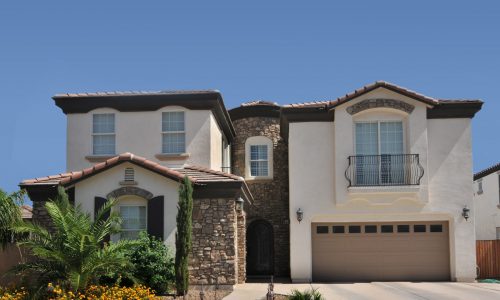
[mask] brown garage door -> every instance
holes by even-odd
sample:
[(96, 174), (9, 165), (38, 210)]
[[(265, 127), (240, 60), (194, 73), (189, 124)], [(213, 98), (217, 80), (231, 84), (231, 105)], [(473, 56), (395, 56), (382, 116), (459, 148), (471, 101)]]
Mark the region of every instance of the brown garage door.
[(359, 281), (446, 281), (450, 279), (449, 245), (448, 222), (390, 222), (388, 223), (312, 223), (312, 265), (313, 281), (342, 281), (346, 282)]

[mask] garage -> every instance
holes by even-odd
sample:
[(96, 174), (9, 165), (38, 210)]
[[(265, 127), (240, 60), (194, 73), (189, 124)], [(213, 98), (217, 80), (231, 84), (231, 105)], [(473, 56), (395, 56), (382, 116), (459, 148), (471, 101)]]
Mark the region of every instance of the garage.
[(333, 281), (344, 282), (375, 281), (450, 281), (449, 234), (448, 222), (390, 222), (382, 223), (374, 222), (372, 223), (312, 223), (312, 274), (314, 282), (329, 282)]

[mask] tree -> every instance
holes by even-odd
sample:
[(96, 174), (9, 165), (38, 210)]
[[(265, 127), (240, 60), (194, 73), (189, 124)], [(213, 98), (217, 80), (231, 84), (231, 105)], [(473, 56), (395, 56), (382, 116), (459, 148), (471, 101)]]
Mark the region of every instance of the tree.
[(124, 253), (134, 245), (132, 241), (121, 241), (108, 244), (104, 242), (107, 236), (119, 231), (118, 226), (121, 220), (117, 212), (112, 212), (107, 216), (116, 201), (112, 199), (108, 200), (97, 213), (93, 222), (90, 214), (83, 211), (81, 207), (71, 205), (67, 195), (62, 187), (60, 187), (57, 198), (46, 203), (45, 207), (53, 225), (50, 231), (42, 226), (28, 222), (23, 222), (13, 227), (17, 233), (23, 233), (28, 236), (18, 243), (29, 249), (36, 259), (16, 266), (14, 271), (22, 275), (35, 275), (31, 278), (37, 278), (37, 287), (44, 287), (50, 282), (56, 283), (76, 291), (82, 290), (90, 284), (97, 282), (98, 276), (107, 272), (125, 272), (132, 266)]
[(188, 257), (191, 250), (192, 230), (192, 220), (193, 200), (192, 196), (193, 190), (192, 184), (187, 176), (185, 176), (183, 182), (180, 187), (179, 191), (178, 210), (176, 219), (177, 223), (177, 230), (175, 238), (176, 251), (175, 260), (175, 266), (176, 288), (178, 295), (184, 295), (188, 291), (189, 285)]
[(20, 208), (25, 193), (24, 190), (19, 191), (14, 193), (8, 194), (0, 188), (0, 248), (5, 248), (12, 240), (12, 230), (14, 225), (18, 224), (22, 220)]

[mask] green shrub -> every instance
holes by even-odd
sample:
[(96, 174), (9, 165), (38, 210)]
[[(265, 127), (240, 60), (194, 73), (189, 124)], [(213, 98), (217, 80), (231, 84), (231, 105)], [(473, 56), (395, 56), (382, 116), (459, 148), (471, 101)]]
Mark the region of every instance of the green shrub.
[(290, 296), (289, 295), (289, 300), (323, 300), (325, 299), (318, 290), (313, 288), (314, 289), (307, 290), (305, 291), (293, 290)]
[(192, 196), (193, 190), (192, 184), (187, 176), (185, 176), (183, 182), (180, 187), (179, 191), (178, 210), (176, 219), (177, 223), (177, 232), (175, 238), (176, 251), (175, 264), (175, 274), (177, 295), (183, 295), (189, 290), (189, 282), (188, 257), (191, 250), (192, 236), (191, 238), (192, 230), (192, 222), (193, 200)]
[[(136, 279), (160, 294), (164, 294), (173, 287), (175, 281), (174, 258), (169, 249), (161, 240), (142, 232), (136, 242), (137, 242), (132, 251), (127, 255), (134, 266), (132, 274)], [(122, 279), (121, 285), (127, 286), (128, 284)]]

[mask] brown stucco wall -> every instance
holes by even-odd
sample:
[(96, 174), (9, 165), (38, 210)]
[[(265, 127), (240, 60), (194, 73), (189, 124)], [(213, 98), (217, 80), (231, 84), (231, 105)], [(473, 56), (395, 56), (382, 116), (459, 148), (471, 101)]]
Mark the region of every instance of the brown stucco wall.
[(273, 180), (247, 180), (248, 185), (254, 198), (254, 206), (245, 205), (247, 227), (253, 220), (263, 219), (269, 222), (273, 226), (274, 242), (274, 276), (289, 276), (290, 272), (289, 265), (289, 206), (288, 183), (288, 150), (287, 145), (280, 135), (280, 119), (273, 117), (250, 117), (233, 120), (233, 122), (236, 132), (236, 138), (232, 148), (232, 158), (233, 174), (245, 177), (245, 143), (248, 138), (254, 136), (265, 136), (272, 140), (273, 144)]

